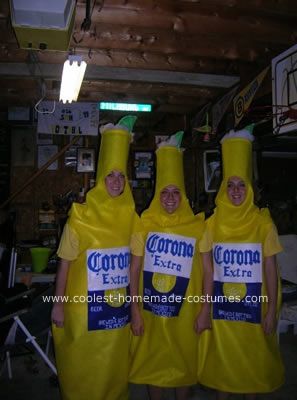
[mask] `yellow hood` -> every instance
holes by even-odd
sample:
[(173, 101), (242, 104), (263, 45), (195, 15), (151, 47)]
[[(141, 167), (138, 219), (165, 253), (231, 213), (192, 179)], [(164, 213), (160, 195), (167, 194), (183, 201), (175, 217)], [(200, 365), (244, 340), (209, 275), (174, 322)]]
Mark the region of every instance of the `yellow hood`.
[[(216, 207), (215, 211), (216, 225), (216, 231), (225, 238), (235, 236), (244, 238), (246, 232), (251, 230), (255, 220), (260, 215), (260, 210), (254, 204), (254, 194), (252, 186), (252, 141), (244, 137), (231, 137), (222, 140), (223, 180), (216, 198)], [(228, 179), (233, 176), (238, 176), (245, 182), (247, 193), (245, 201), (240, 206), (234, 206), (229, 199), (227, 193), (227, 187)], [(265, 213), (261, 212), (262, 217), (267, 215), (268, 219), (267, 222), (271, 222), (269, 212)]]
[[(188, 219), (193, 217), (193, 212), (189, 204), (185, 191), (183, 165), (183, 151), (176, 147), (165, 145), (156, 150), (156, 156), (156, 184), (154, 197), (148, 209), (142, 213), (142, 219), (150, 218), (157, 219), (160, 225), (164, 226), (177, 225), (186, 222)], [(168, 214), (163, 208), (160, 203), (160, 193), (162, 189), (169, 185), (174, 185), (180, 189), (181, 193), (181, 203), (177, 210), (172, 214)]]
[[(81, 220), (81, 223), (86, 227), (94, 225), (97, 227), (99, 223), (103, 226), (116, 227), (121, 223), (125, 223), (125, 219), (135, 207), (133, 198), (128, 181), (127, 174), (127, 163), (129, 151), (129, 146), (131, 139), (131, 134), (128, 130), (118, 127), (112, 127), (102, 133), (98, 162), (97, 174), (95, 187), (90, 190), (87, 194), (85, 204), (80, 204), (74, 203), (71, 209), (69, 222), (71, 226), (73, 220)], [(124, 174), (126, 181), (123, 193), (119, 196), (115, 197), (111, 197), (108, 193), (105, 184), (105, 177), (113, 170), (119, 170)]]

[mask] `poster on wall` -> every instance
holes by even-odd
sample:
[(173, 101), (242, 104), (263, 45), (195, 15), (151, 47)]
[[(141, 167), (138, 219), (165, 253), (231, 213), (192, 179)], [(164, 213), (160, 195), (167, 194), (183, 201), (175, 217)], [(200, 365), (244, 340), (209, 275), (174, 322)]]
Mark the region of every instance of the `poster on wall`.
[(152, 179), (153, 177), (154, 167), (154, 163), (153, 156), (154, 158), (154, 153), (150, 151), (149, 152), (137, 151), (134, 154), (134, 175), (136, 179)]
[(38, 133), (58, 135), (89, 135), (94, 136), (98, 135), (99, 115), (99, 111), (97, 108), (97, 103), (78, 103), (64, 104), (51, 101), (42, 101), (39, 106), (37, 130)]
[(209, 193), (218, 191), (220, 186), (221, 180), (221, 167), (220, 152), (217, 150), (206, 150), (203, 154), (203, 160), (204, 180), (205, 192)]
[(95, 171), (95, 149), (85, 148), (78, 148), (77, 151), (77, 172), (91, 172)]
[[(38, 168), (40, 168), (50, 160), (54, 155), (58, 153), (58, 146), (54, 145), (41, 145), (39, 146), (38, 147)], [(47, 170), (57, 170), (58, 168), (58, 160), (57, 160), (52, 163), (52, 164), (48, 166)]]

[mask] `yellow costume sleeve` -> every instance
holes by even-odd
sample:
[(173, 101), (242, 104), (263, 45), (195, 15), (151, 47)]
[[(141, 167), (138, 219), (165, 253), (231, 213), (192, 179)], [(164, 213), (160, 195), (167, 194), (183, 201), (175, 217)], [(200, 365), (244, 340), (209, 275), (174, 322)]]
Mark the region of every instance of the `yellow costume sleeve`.
[(138, 232), (133, 234), (132, 233), (130, 245), (131, 253), (136, 256), (143, 256), (144, 252), (144, 239), (142, 234)]
[(273, 225), (267, 235), (264, 244), (264, 257), (268, 257), (276, 254), (282, 251), (283, 249), (279, 241), (277, 230), (275, 226)]
[(74, 231), (69, 227), (68, 223), (66, 223), (64, 227), (63, 231), (57, 252), (58, 256), (63, 259), (71, 261), (76, 259), (78, 257), (79, 249), (79, 243), (78, 238)]
[(210, 229), (207, 228), (204, 232), (204, 233), (199, 243), (199, 250), (201, 253), (208, 252), (212, 250), (212, 246), (213, 240), (212, 235)]

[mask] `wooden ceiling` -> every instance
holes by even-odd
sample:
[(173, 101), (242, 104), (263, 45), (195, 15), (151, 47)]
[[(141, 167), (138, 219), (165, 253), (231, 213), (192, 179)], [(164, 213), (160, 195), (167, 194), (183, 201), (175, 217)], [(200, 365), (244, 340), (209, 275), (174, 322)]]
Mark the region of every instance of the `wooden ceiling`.
[(81, 89), (78, 101), (117, 101), (151, 103), (154, 109), (154, 113), (140, 117), (152, 129), (158, 130), (163, 122), (178, 115), (192, 116), (206, 103), (213, 102), (237, 82), (243, 85), (253, 78), (270, 63), (272, 58), (297, 42), (297, 0), (90, 0), (91, 25), (85, 30), (81, 28), (86, 15), (86, 0), (77, 0), (74, 28), (68, 51), (26, 50), (20, 49), (11, 25), (8, 0), (0, 0), (0, 110), (4, 111), (9, 106), (27, 105), (34, 106), (44, 94), (46, 100), (58, 100), (62, 65), (70, 52), (82, 56), (88, 65), (86, 76)]

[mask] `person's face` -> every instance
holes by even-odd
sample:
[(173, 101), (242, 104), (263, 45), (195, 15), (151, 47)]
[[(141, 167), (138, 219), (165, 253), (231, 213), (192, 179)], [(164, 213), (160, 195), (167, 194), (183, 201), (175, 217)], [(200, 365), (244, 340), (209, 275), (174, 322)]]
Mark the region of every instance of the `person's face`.
[(239, 177), (235, 176), (228, 178), (227, 187), (227, 194), (229, 199), (234, 206), (238, 206), (242, 204), (246, 198), (247, 192), (246, 186), (244, 181)]
[(162, 190), (160, 194), (160, 202), (162, 206), (167, 213), (171, 214), (175, 212), (179, 206), (181, 201), (181, 195), (180, 191), (176, 186), (172, 185), (169, 185), (162, 189)]
[(122, 173), (122, 172), (116, 170), (112, 170), (105, 178), (105, 183), (108, 194), (112, 197), (116, 197), (120, 195), (123, 191), (125, 186), (125, 177)]

